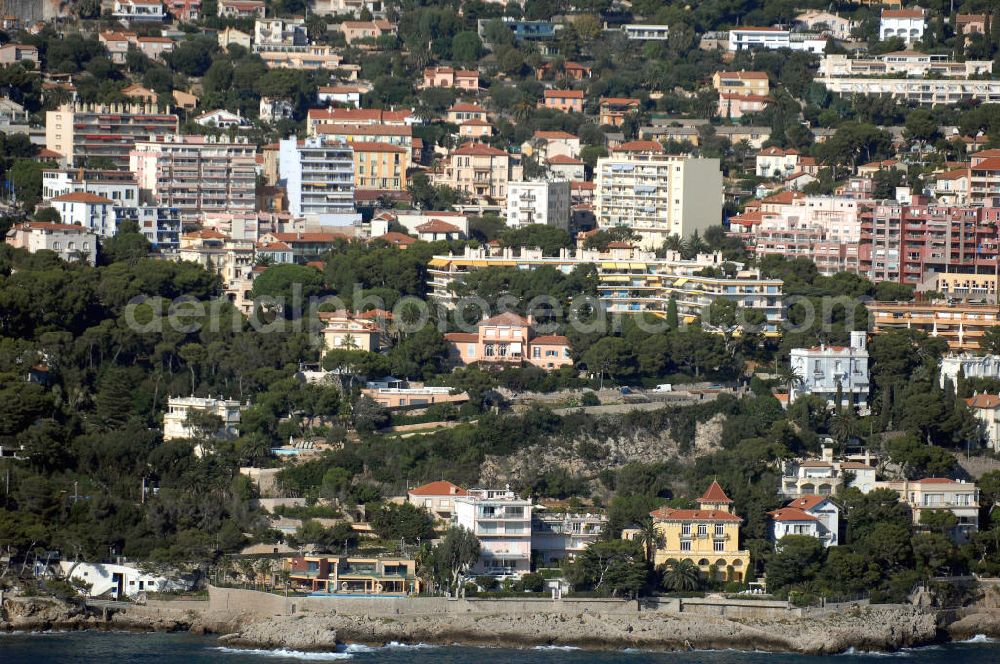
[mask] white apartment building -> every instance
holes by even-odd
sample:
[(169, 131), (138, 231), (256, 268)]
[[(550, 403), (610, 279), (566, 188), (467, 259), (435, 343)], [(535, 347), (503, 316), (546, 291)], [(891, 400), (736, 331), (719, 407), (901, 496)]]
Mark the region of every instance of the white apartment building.
[(246, 406), (237, 400), (217, 398), (202, 398), (192, 397), (169, 397), (167, 411), (164, 415), (163, 425), (164, 431), (164, 441), (195, 437), (196, 431), (188, 424), (188, 415), (192, 412), (196, 412), (216, 415), (222, 420), (222, 427), (212, 436), (219, 439), (230, 439), (238, 436), (238, 426), (240, 422), (241, 412)]
[(507, 225), (511, 227), (534, 224), (548, 225), (563, 229), (568, 229), (570, 213), (570, 184), (568, 180), (552, 180), (550, 181), (525, 181), (508, 183), (507, 208)]
[(280, 141), (279, 152), (279, 177), (286, 187), (290, 212), (295, 216), (315, 217), (333, 222), (346, 216), (355, 216), (354, 197), (354, 158), (353, 151), (349, 144), (330, 140), (323, 136), (310, 137), (299, 142), (294, 136)]
[(788, 535), (808, 536), (820, 540), (824, 547), (837, 546), (839, 542), (839, 528), (840, 508), (826, 496), (812, 495), (803, 495), (793, 500), (785, 506), (769, 513), (771, 521), (771, 539), (775, 542)]
[(824, 36), (802, 33), (792, 33), (788, 30), (771, 27), (745, 27), (730, 29), (728, 36), (728, 50), (732, 52), (743, 50), (763, 48), (771, 50), (786, 49), (818, 54), (823, 54), (828, 39)]
[(643, 248), (655, 249), (660, 248), (666, 238), (673, 235), (685, 238), (722, 222), (722, 176), (719, 160), (667, 155), (651, 151), (615, 154), (598, 159), (595, 171), (594, 211), (598, 226), (603, 229), (625, 226), (640, 234)]
[(600, 537), (607, 524), (607, 518), (604, 514), (552, 512), (537, 508), (532, 517), (532, 555), (538, 564), (546, 566), (552, 565), (557, 566), (559, 562), (565, 559), (572, 560)]
[(821, 59), (818, 72), (821, 77), (881, 76), (897, 74), (911, 78), (939, 77), (950, 78), (965, 78), (991, 74), (993, 70), (993, 61), (970, 60), (961, 62), (956, 61), (943, 54), (929, 54), (912, 51), (899, 51), (869, 58), (851, 58), (843, 54), (828, 54)]
[(979, 491), (975, 483), (945, 478), (926, 478), (917, 480), (895, 480), (878, 482), (876, 488), (893, 490), (899, 494), (900, 500), (910, 507), (914, 524), (920, 524), (924, 511), (948, 511), (957, 518), (957, 524), (951, 529), (950, 536), (957, 543), (968, 541), (970, 535), (978, 531), (979, 515)]
[(879, 37), (883, 41), (896, 37), (901, 38), (909, 45), (922, 40), (926, 24), (926, 13), (924, 9), (918, 7), (906, 9), (883, 9), (880, 20)]
[(117, 232), (117, 225), (114, 207), (114, 201), (104, 197), (84, 192), (75, 192), (54, 197), (50, 201), (51, 206), (59, 212), (61, 221), (65, 224), (75, 224), (92, 231), (102, 237), (113, 237)]
[(253, 211), (255, 206), (256, 164), (256, 147), (244, 138), (232, 140), (223, 137), (190, 135), (171, 135), (136, 143), (129, 157), (129, 165), (144, 198), (159, 205), (178, 208), (184, 221), (196, 221), (205, 212)]
[(864, 95), (888, 96), (896, 99), (932, 105), (942, 104), (951, 105), (966, 101), (977, 101), (983, 103), (1000, 103), (1000, 81), (992, 80), (959, 80), (894, 78), (832, 77), (826, 76), (815, 79), (833, 93), (841, 96)]
[(519, 498), (508, 486), (502, 490), (482, 489), (470, 489), (467, 496), (455, 496), (454, 501), (454, 512), (452, 523), (472, 531), (480, 541), (480, 558), (472, 571), (472, 575), (491, 575), (503, 577), (518, 577), (531, 570), (532, 531), (531, 522), (532, 504), (530, 500)]
[(133, 206), (138, 204), (139, 196), (138, 185), (132, 173), (127, 171), (82, 169), (69, 168), (71, 169), (47, 169), (42, 171), (42, 195), (43, 203), (47, 203), (57, 196), (78, 192), (89, 193), (109, 199), (116, 205)]
[(303, 46), (308, 44), (308, 32), (303, 19), (285, 19), (273, 18), (255, 19), (253, 41), (255, 49), (270, 46)]
[(97, 235), (80, 226), (68, 224), (31, 221), (15, 224), (6, 232), (5, 243), (13, 247), (25, 249), (32, 253), (43, 250), (53, 251), (64, 261), (85, 260), (91, 265), (95, 265), (98, 251)]
[(664, 24), (627, 24), (622, 26), (622, 30), (628, 39), (634, 41), (666, 41), (669, 36), (669, 26)]
[(147, 239), (153, 248), (160, 252), (175, 252), (179, 250), (182, 225), (180, 210), (174, 207), (164, 206), (115, 206), (116, 223), (120, 226), (123, 220), (135, 221), (139, 230)]
[(960, 372), (964, 378), (975, 378), (1000, 379), (1000, 355), (974, 355), (970, 353), (962, 353), (960, 354), (952, 354), (942, 357), (939, 375), (939, 383), (942, 389), (945, 387), (946, 379), (950, 381), (953, 389), (956, 389)]
[[(869, 385), (869, 356), (866, 346), (866, 331), (851, 331), (850, 336), (850, 347), (843, 347), (822, 345), (818, 347), (792, 349), (790, 353), (790, 364), (802, 382), (792, 385), (789, 404), (803, 394), (814, 394), (837, 406), (855, 407), (865, 412), (868, 407)], [(838, 390), (843, 398), (840, 404), (835, 403)]]
[(873, 464), (878, 460), (869, 454), (838, 460), (834, 459), (832, 447), (827, 446), (822, 449), (821, 458), (800, 459), (783, 462), (782, 475), (779, 486), (779, 494), (791, 498), (815, 495), (823, 497), (836, 494), (843, 485), (856, 488), (863, 493), (868, 493), (876, 488), (876, 468)]

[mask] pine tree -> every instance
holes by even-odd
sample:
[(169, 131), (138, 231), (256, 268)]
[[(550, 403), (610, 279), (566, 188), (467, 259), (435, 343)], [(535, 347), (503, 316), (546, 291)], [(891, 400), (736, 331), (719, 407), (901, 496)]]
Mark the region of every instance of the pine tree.
[(679, 325), (679, 319), (676, 299), (672, 296), (668, 302), (666, 316), (667, 327), (672, 330), (678, 329)]

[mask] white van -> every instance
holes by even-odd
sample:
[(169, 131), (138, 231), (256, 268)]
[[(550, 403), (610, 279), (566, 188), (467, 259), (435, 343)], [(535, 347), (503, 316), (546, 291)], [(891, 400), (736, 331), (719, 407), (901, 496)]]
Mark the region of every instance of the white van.
[(658, 393), (669, 392), (673, 392), (672, 384), (660, 384), (655, 387), (653, 391)]

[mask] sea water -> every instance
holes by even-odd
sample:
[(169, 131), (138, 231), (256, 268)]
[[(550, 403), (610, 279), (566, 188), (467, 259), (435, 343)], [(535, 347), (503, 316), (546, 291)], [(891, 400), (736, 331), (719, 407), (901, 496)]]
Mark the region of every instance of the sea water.
[(258, 649), (225, 647), (213, 637), (182, 634), (102, 632), (0, 633), (0, 664), (92, 663), (125, 664), (235, 664), (243, 663), (274, 664), (304, 662), (352, 662), (358, 664), (474, 664), (513, 662), (529, 664), (814, 664), (885, 664), (885, 657), (902, 658), (915, 664), (997, 664), (1000, 660), (1000, 643), (979, 636), (964, 642), (902, 650), (894, 653), (867, 653), (850, 651), (833, 657), (776, 654), (728, 650), (720, 651), (656, 652), (634, 649), (615, 651), (590, 651), (558, 646), (514, 649), (392, 644), (381, 647), (347, 645), (330, 652), (303, 652), (287, 649)]

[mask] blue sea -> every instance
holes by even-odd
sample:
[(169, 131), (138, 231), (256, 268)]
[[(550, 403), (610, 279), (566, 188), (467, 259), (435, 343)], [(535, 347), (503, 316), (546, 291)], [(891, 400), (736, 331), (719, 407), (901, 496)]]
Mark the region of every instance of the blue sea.
[(848, 653), (832, 657), (806, 656), (733, 651), (705, 651), (662, 653), (635, 650), (615, 651), (590, 651), (559, 647), (542, 647), (523, 650), (420, 645), (389, 645), (384, 647), (346, 646), (335, 652), (300, 652), (285, 650), (254, 650), (222, 647), (214, 637), (184, 634), (76, 632), (0, 634), (0, 664), (84, 663), (189, 664), (233, 664), (244, 663), (275, 664), (319, 661), (352, 661), (358, 664), (473, 664), (512, 662), (531, 664), (615, 664), (638, 663), (665, 664), (855, 664), (885, 663), (886, 658), (900, 658), (915, 664), (994, 664), (1000, 661), (1000, 643), (981, 637), (960, 643), (906, 650), (890, 654)]

